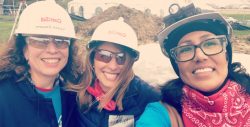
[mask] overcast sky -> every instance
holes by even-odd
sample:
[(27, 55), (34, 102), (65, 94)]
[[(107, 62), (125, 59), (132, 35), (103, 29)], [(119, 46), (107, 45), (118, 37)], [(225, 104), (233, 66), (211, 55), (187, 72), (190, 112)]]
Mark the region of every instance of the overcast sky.
[(206, 3), (211, 3), (219, 6), (223, 6), (231, 4), (237, 5), (238, 4), (249, 4), (249, 0), (192, 0), (197, 2), (202, 1)]
[(80, 2), (76, 5), (82, 4), (80, 5), (85, 5), (85, 17), (88, 18), (92, 17), (94, 13), (95, 9), (97, 5), (103, 5), (104, 2), (106, 6), (114, 4), (114, 5), (118, 5), (116, 4), (120, 3), (128, 7), (134, 8), (138, 10), (144, 11), (145, 9), (150, 8), (151, 12), (151, 13), (155, 14), (160, 15), (161, 10), (163, 10), (163, 14), (164, 16), (168, 15), (168, 8), (171, 4), (176, 3), (178, 3), (181, 7), (184, 6), (188, 5), (191, 1), (192, 2), (194, 3), (196, 7), (198, 7), (202, 9), (210, 10), (214, 10), (212, 7), (207, 4), (208, 3), (215, 5), (219, 7), (224, 7), (229, 5), (233, 5), (235, 6), (247, 4), (249, 5), (250, 1), (249, 3), (250, 0), (74, 0), (71, 2)]
[(87, 1), (92, 3), (99, 2), (107, 2), (105, 3), (119, 2), (124, 3), (126, 5), (128, 3), (136, 3), (141, 4), (139, 3), (149, 4), (153, 6), (158, 6), (160, 7), (166, 5), (168, 6), (173, 3), (177, 3), (185, 5), (185, 3), (187, 3), (193, 1), (195, 3), (199, 4), (201, 6), (205, 5), (207, 3), (216, 4), (214, 5), (221, 6), (225, 6), (231, 4), (231, 5), (248, 4), (250, 3), (250, 0), (78, 0), (81, 1)]

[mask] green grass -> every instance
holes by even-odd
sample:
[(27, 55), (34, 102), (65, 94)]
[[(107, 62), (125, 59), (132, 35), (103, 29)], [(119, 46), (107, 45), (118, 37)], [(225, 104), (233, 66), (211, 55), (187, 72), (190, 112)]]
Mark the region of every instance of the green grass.
[(240, 31), (238, 30), (234, 30), (233, 33), (234, 35), (240, 37), (240, 36), (244, 36), (248, 35), (249, 37), (250, 33), (250, 30), (244, 30)]
[(232, 17), (238, 20), (250, 20), (250, 14), (223, 14), (223, 15), (228, 17)]
[[(238, 20), (239, 21), (241, 21), (250, 20), (250, 14), (223, 14), (223, 15), (228, 17), (232, 17)], [(238, 30), (234, 30), (233, 33), (234, 35), (240, 37), (249, 35), (248, 36), (250, 35), (250, 30), (241, 30), (243, 31)]]
[(0, 15), (0, 33), (1, 31), (0, 38), (0, 43), (5, 42), (9, 39), (9, 36), (11, 32), (14, 21), (14, 17), (12, 16), (4, 16)]

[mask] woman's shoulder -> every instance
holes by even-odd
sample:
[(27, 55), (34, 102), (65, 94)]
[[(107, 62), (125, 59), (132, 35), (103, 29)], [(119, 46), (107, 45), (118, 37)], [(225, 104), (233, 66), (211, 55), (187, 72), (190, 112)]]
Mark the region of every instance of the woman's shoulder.
[(3, 79), (5, 80), (0, 80), (0, 101), (8, 101), (7, 97), (9, 97), (13, 92), (16, 88), (15, 89), (15, 85), (13, 81), (9, 79)]
[(149, 84), (138, 76), (135, 75), (133, 79), (132, 78), (131, 83), (136, 84), (144, 84), (149, 85)]
[(3, 80), (0, 80), (0, 98), (3, 94), (3, 98), (9, 97), (14, 95), (15, 96), (22, 95), (24, 94), (20, 94), (20, 92), (28, 94), (30, 94), (30, 89), (33, 89), (28, 86), (30, 85), (26, 85), (28, 82), (29, 81), (25, 79), (17, 81), (15, 78), (7, 78)]
[(6, 89), (11, 87), (13, 83), (13, 80), (11, 79), (2, 79), (4, 80), (0, 80), (0, 90)]
[(134, 76), (134, 77), (131, 81), (130, 85), (131, 87), (135, 87), (137, 89), (141, 89), (139, 90), (146, 89), (152, 89), (153, 85), (152, 87), (150, 84), (139, 77), (138, 76)]
[(139, 120), (136, 122), (136, 126), (139, 127), (149, 126), (152, 127), (157, 127), (161, 126), (162, 127), (166, 127), (171, 126), (170, 120), (167, 109), (161, 104), (163, 103), (157, 102), (153, 102), (148, 104), (144, 112), (141, 116)]
[(166, 117), (168, 117), (168, 112), (165, 106), (160, 102), (151, 102), (153, 103), (149, 103), (146, 108), (146, 110), (148, 110), (150, 112), (158, 112), (159, 114), (160, 115)]
[(158, 89), (155, 87), (144, 81), (144, 80), (137, 76), (135, 76), (132, 80), (130, 85), (130, 89), (135, 92), (140, 94), (141, 92), (146, 98), (147, 94), (149, 94), (156, 95), (160, 96), (160, 92), (159, 89)]

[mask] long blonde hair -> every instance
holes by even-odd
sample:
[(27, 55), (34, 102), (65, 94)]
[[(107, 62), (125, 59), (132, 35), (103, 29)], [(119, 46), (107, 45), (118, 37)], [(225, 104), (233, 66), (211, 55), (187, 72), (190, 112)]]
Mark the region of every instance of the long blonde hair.
[[(88, 110), (93, 104), (97, 102), (92, 100), (96, 100), (88, 93), (86, 89), (90, 86), (92, 86), (94, 81), (96, 78), (93, 66), (94, 58), (94, 50), (100, 46), (101, 45), (97, 45), (89, 50), (88, 52), (85, 52), (86, 55), (84, 59), (83, 70), (83, 76), (82, 83), (78, 85), (71, 86), (71, 89), (76, 90), (77, 90), (78, 100), (80, 106), (83, 111), (88, 111)], [(125, 67), (120, 74), (118, 78), (117, 85), (106, 93), (99, 102), (98, 109), (101, 111), (110, 100), (114, 99), (118, 107), (118, 110), (122, 111), (123, 110), (123, 106), (122, 101), (126, 91), (131, 81), (134, 77), (134, 73), (132, 69), (132, 67), (134, 63), (134, 61), (131, 55), (126, 51), (125, 51), (127, 55), (126, 54), (126, 59), (127, 61), (124, 66), (126, 66)]]

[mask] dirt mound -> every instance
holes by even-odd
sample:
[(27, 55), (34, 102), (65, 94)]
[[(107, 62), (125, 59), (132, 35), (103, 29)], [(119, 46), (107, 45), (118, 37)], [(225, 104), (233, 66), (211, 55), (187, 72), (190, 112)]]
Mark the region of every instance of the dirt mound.
[(247, 54), (250, 54), (250, 36), (248, 35), (244, 35), (246, 36), (241, 36), (241, 38), (240, 38), (233, 36), (232, 41), (232, 43), (233, 51), (236, 52)]
[(119, 17), (123, 17), (125, 22), (132, 26), (133, 28), (136, 32), (138, 37), (139, 43), (140, 44), (148, 43), (154, 41), (158, 32), (162, 29), (162, 23), (163, 25), (162, 19), (156, 16), (149, 13), (144, 13), (138, 10), (129, 8), (123, 5), (118, 5), (120, 6), (111, 7), (106, 10), (98, 15), (93, 17), (90, 19), (86, 20), (86, 22), (79, 24), (77, 28), (76, 29), (79, 36), (83, 38), (84, 42), (89, 41), (89, 40), (95, 29), (98, 25), (106, 21), (111, 20), (115, 20), (119, 18)]

